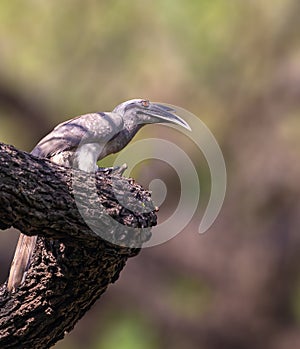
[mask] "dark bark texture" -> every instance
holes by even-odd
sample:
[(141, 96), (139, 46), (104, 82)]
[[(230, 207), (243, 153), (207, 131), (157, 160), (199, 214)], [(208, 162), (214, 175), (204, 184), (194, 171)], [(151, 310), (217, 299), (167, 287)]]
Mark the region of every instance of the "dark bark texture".
[(128, 258), (138, 254), (143, 243), (151, 237), (150, 227), (156, 224), (156, 216), (149, 192), (145, 191), (131, 179), (100, 172), (95, 175), (58, 166), (46, 160), (36, 158), (11, 146), (0, 144), (0, 228), (5, 229), (13, 226), (26, 235), (40, 235), (25, 281), (12, 293), (7, 292), (5, 283), (0, 290), (0, 348), (48, 348), (64, 337), (107, 288), (109, 284), (116, 281)]

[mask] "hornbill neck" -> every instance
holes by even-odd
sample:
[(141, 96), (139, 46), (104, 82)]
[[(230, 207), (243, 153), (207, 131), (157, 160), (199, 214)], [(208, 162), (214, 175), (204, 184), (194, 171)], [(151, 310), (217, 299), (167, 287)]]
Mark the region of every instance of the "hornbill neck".
[(131, 123), (133, 124), (125, 125), (125, 126), (123, 130), (118, 133), (104, 145), (104, 147), (98, 159), (99, 160), (100, 160), (109, 155), (112, 154), (116, 153), (123, 149), (132, 139), (142, 126), (145, 126), (142, 124), (137, 124)]

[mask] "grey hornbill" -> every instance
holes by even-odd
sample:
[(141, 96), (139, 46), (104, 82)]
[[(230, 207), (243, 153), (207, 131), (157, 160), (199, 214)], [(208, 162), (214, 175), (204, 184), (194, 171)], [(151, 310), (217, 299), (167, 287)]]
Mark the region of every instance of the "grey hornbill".
[[(31, 154), (38, 157), (47, 158), (55, 163), (63, 166), (76, 168), (88, 172), (93, 172), (98, 170), (97, 161), (102, 159), (107, 155), (118, 152), (127, 145), (141, 127), (147, 124), (158, 123), (171, 123), (179, 125), (190, 130), (189, 126), (185, 121), (175, 114), (175, 110), (168, 106), (151, 102), (141, 99), (134, 99), (125, 102), (119, 105), (111, 112), (105, 112), (93, 113), (80, 116), (67, 121), (56, 126), (53, 131), (43, 138), (32, 151)], [(36, 236), (31, 237), (20, 233), (20, 235), (11, 267), (8, 281), (7, 288), (10, 291), (18, 287), (23, 281), (30, 265), (30, 261), (36, 242)], [(122, 167), (118, 170), (122, 172), (126, 168)]]

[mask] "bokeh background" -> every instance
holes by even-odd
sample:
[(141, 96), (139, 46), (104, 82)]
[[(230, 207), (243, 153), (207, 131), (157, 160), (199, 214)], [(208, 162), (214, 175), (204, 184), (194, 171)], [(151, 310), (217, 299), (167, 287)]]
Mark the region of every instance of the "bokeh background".
[[(199, 221), (210, 190), (210, 176), (203, 156), (188, 138), (165, 126), (147, 126), (135, 138), (159, 137), (173, 141), (188, 153), (198, 171), (203, 193), (195, 217), (181, 234), (165, 244), (143, 250), (139, 256), (129, 260), (119, 279), (64, 339), (56, 345), (56, 349), (82, 348), (95, 349), (146, 349), (150, 348), (223, 349), (288, 349), (300, 346), (300, 235), (299, 231), (300, 127), (300, 2), (296, 0), (175, 0), (133, 1), (1, 0), (0, 5), (0, 140), (28, 151), (57, 124), (71, 117), (93, 111), (107, 111), (124, 100), (140, 97), (182, 106), (200, 117), (213, 132), (223, 151), (228, 173), (227, 193), (222, 211), (216, 222), (205, 235), (197, 234)], [(133, 176), (146, 187), (156, 177), (167, 183), (168, 193), (159, 213), (160, 223), (171, 214), (181, 193), (175, 170), (159, 161), (149, 161), (137, 167)], [(17, 235), (10, 231), (1, 233), (0, 249), (1, 281), (6, 279)], [(113, 157), (101, 163), (108, 166)]]

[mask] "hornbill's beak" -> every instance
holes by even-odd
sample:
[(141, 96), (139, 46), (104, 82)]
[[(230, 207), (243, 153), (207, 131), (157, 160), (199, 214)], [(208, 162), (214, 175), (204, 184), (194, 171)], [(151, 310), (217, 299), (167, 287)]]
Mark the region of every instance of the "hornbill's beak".
[[(154, 118), (153, 122), (167, 122), (179, 125), (191, 131), (191, 129), (187, 122), (185, 121), (177, 115), (176, 116), (176, 111), (169, 106), (161, 104), (150, 103), (149, 108), (145, 110), (143, 110), (143, 114), (145, 114), (149, 116)], [(158, 121), (154, 121), (157, 120), (158, 118)]]

